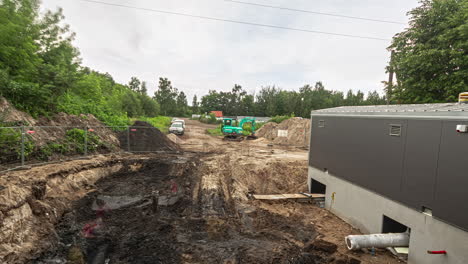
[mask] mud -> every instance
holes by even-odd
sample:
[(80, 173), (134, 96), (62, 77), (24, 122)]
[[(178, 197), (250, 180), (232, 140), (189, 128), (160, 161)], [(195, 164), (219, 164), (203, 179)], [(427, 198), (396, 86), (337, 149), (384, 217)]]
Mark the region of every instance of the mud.
[[(95, 192), (90, 193), (75, 203), (72, 210), (65, 215), (58, 228), (59, 242), (57, 247), (31, 263), (66, 263), (70, 257), (69, 252), (79, 248), (87, 263), (172, 263), (291, 263), (300, 252), (305, 243), (316, 237), (315, 227), (306, 225), (299, 228), (294, 227), (299, 219), (275, 214), (262, 209), (236, 210), (235, 206), (224, 199), (224, 193), (214, 193), (210, 190), (197, 188), (200, 184), (204, 167), (200, 165), (200, 156), (188, 156), (181, 162), (174, 162), (172, 157), (167, 159), (149, 160), (139, 166), (138, 171), (132, 172), (126, 168), (115, 174), (97, 182)], [(152, 197), (156, 194), (160, 196), (179, 196), (178, 202), (170, 206), (159, 206), (155, 211)], [(86, 237), (83, 233), (84, 226), (101, 221), (93, 237)], [(96, 212), (96, 202), (99, 199), (107, 201), (105, 215), (98, 216)], [(208, 211), (206, 197), (211, 197), (213, 206)]]
[[(236, 142), (223, 142), (221, 138), (208, 136), (204, 133), (208, 125), (186, 120), (188, 131), (180, 142), (183, 152), (170, 151), (158, 154), (133, 155), (114, 160), (120, 165), (104, 176), (87, 178), (70, 190), (63, 186), (71, 186), (71, 182), (46, 180), (55, 175), (68, 179), (73, 170), (46, 173), (47, 177), (34, 180), (35, 173), (31, 174), (23, 191), (9, 198), (24, 198), (33, 197), (30, 209), (43, 217), (45, 212), (51, 213), (55, 207), (61, 209), (54, 221), (40, 223), (40, 219), (34, 222), (39, 227), (29, 227), (36, 236), (36, 240), (19, 241), (15, 246), (24, 250), (10, 251), (10, 263), (22, 263), (28, 259), (30, 263), (243, 263), (343, 263), (394, 264), (399, 262), (386, 251), (377, 250), (374, 256), (364, 252), (349, 252), (344, 243), (344, 236), (351, 234), (359, 234), (359, 230), (354, 229), (324, 208), (319, 208), (313, 203), (300, 203), (293, 201), (258, 201), (249, 199), (251, 193), (277, 194), (302, 192), (306, 190), (307, 152), (296, 148), (273, 147), (264, 141)], [(16, 185), (19, 189), (25, 181), (24, 177)], [(46, 192), (42, 186), (41, 181), (46, 181)], [(72, 167), (79, 171), (86, 167)], [(27, 243), (31, 246), (29, 251), (25, 250)], [(40, 207), (45, 202), (48, 207)], [(13, 181), (18, 174), (9, 179)], [(25, 217), (22, 222), (30, 221)]]

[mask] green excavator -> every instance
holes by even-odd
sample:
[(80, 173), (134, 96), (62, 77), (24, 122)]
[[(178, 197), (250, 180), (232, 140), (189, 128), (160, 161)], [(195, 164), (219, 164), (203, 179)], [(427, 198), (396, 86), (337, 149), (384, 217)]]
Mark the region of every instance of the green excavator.
[(257, 120), (253, 117), (246, 117), (238, 121), (232, 118), (224, 118), (223, 121), (222, 125), (221, 130), (224, 135), (224, 139), (227, 140), (235, 140), (240, 141), (244, 139), (244, 134), (243, 125), (246, 123), (251, 123), (251, 134), (247, 135), (247, 139), (256, 139), (255, 132), (255, 120)]

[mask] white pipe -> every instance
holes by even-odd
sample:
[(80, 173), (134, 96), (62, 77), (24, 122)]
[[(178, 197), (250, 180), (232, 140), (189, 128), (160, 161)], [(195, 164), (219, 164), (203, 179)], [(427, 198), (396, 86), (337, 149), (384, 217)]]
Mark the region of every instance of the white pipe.
[(365, 248), (375, 248), (398, 247), (409, 247), (409, 233), (387, 233), (385, 234), (381, 234), (359, 235), (350, 235), (345, 238), (346, 244), (349, 250), (355, 250)]

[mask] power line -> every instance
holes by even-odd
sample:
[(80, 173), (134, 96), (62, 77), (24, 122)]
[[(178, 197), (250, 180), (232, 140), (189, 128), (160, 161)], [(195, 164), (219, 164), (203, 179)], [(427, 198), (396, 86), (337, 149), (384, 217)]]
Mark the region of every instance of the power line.
[(320, 31), (305, 29), (295, 28), (280, 26), (264, 24), (249, 22), (220, 18), (204, 16), (169, 11), (154, 9), (140, 7), (111, 3), (104, 2), (93, 0), (77, 0), (79, 1), (98, 4), (126, 8), (130, 9), (147, 11), (152, 12), (166, 14), (195, 18), (216, 21), (226, 22), (230, 23), (247, 25), (268, 28), (273, 28), (278, 29), (295, 31), (311, 33), (338, 36), (344, 37), (364, 39), (385, 41), (389, 41), (391, 39), (377, 38), (379, 37), (362, 36), (350, 34), (334, 33), (332, 32)]
[(400, 24), (405, 25), (405, 23), (400, 22), (396, 21), (384, 20), (376, 19), (361, 17), (350, 16), (344, 15), (313, 11), (307, 10), (290, 8), (278, 6), (274, 6), (270, 5), (256, 3), (246, 2), (234, 0), (224, 0), (224, 1), (241, 4), (246, 5), (258, 6), (263, 7), (292, 11), (297, 12), (308, 13), (312, 14), (328, 16), (345, 18), (376, 22), (385, 23), (396, 24)]

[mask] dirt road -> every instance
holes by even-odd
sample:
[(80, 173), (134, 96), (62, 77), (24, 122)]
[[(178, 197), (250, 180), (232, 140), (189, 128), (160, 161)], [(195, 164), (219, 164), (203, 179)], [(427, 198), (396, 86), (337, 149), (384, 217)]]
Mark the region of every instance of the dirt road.
[(307, 151), (295, 148), (272, 146), (262, 139), (253, 141), (227, 142), (220, 138), (207, 135), (204, 130), (215, 126), (202, 124), (197, 121), (186, 120), (187, 130), (185, 135), (176, 139), (185, 153), (148, 156), (147, 160), (136, 160), (123, 163), (123, 168), (117, 172), (96, 182), (94, 189), (74, 204), (71, 210), (65, 213), (57, 229), (57, 241), (52, 248), (31, 263), (82, 263), (86, 259), (87, 263), (368, 263), (391, 264), (399, 262), (385, 251), (377, 251), (375, 256), (363, 252), (351, 253), (344, 246), (344, 236), (358, 232), (329, 212), (311, 203), (283, 202), (262, 202), (249, 199), (251, 193), (263, 194), (294, 193), (307, 191)]

